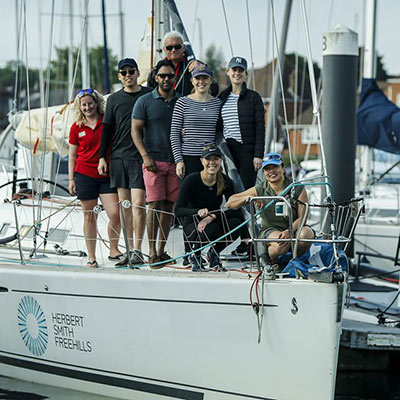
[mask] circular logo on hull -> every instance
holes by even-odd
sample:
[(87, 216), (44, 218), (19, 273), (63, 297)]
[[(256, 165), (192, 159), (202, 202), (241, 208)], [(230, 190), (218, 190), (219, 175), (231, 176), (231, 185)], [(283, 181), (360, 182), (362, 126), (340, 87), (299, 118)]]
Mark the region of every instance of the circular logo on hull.
[(18, 308), (18, 314), (17, 318), (19, 331), (22, 339), (29, 351), (36, 356), (42, 356), (45, 351), (46, 351), (48, 343), (48, 334), (47, 321), (44, 313), (40, 305), (37, 300), (30, 296), (26, 296), (21, 299)]

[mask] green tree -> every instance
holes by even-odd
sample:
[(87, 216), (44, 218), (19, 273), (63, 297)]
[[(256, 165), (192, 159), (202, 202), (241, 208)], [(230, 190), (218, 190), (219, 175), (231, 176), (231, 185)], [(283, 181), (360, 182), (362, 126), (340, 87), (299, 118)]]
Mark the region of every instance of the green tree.
[(222, 51), (221, 48), (217, 49), (215, 45), (215, 44), (212, 43), (209, 47), (207, 47), (205, 54), (205, 61), (213, 73), (216, 80), (219, 81), (219, 74), (221, 69), (224, 68), (225, 62), (224, 56)]

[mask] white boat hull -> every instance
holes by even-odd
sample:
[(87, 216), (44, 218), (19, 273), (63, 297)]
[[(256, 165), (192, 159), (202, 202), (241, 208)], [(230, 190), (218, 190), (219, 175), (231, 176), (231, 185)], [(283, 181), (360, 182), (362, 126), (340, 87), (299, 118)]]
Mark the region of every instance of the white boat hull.
[(264, 316), (260, 345), (256, 315), (248, 301), (252, 280), (227, 274), (165, 273), (161, 271), (130, 271), (70, 269), (66, 268), (9, 266), (3, 264), (0, 268), (0, 312), (2, 316), (0, 331), (0, 375), (126, 399), (281, 399), (333, 399), (340, 332), (343, 285), (289, 279), (266, 282), (264, 288)]

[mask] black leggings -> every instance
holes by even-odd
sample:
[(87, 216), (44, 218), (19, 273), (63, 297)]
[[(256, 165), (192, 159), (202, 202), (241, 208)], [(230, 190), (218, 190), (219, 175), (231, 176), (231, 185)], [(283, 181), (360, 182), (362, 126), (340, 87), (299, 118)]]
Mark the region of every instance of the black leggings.
[[(185, 237), (191, 249), (194, 250), (199, 248), (217, 239), (233, 229), (243, 221), (237, 211), (233, 210), (229, 210), (220, 215), (217, 215), (217, 219), (207, 225), (204, 231), (200, 234), (197, 230), (197, 226), (201, 219), (198, 217), (194, 217), (190, 223), (186, 222), (183, 227)], [(239, 236), (240, 230), (236, 230), (231, 234), (216, 243), (214, 246), (215, 251), (219, 254), (222, 250), (234, 241)]]

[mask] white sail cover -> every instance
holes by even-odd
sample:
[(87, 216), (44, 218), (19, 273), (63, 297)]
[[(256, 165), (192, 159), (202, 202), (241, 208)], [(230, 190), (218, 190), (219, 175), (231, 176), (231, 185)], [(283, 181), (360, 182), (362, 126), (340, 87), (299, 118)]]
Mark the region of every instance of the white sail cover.
[(68, 155), (68, 141), (70, 128), (74, 121), (74, 114), (72, 110), (72, 104), (68, 104), (63, 106), (54, 106), (46, 108), (40, 108), (24, 112), (22, 119), (17, 128), (15, 136), (19, 143), (26, 148), (31, 149), (34, 156), (39, 156), (48, 152), (54, 152), (60, 154), (61, 157)]

